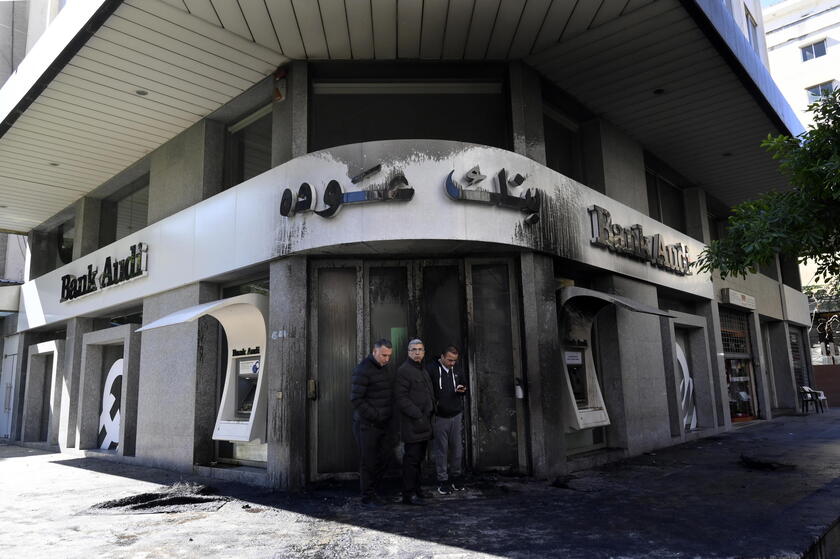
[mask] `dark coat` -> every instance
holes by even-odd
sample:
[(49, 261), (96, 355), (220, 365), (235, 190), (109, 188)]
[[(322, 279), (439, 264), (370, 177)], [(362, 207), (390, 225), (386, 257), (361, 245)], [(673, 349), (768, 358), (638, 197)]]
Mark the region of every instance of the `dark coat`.
[(403, 442), (410, 443), (432, 439), (432, 433), (431, 418), (434, 412), (433, 390), (427, 373), (421, 364), (408, 359), (397, 370), (394, 387), (394, 393), (396, 408), (399, 413), (400, 429)]
[(351, 400), (354, 410), (354, 420), (366, 421), (381, 427), (385, 427), (392, 415), (393, 403), (393, 376), (388, 366), (380, 366), (370, 354), (353, 369), (352, 379)]

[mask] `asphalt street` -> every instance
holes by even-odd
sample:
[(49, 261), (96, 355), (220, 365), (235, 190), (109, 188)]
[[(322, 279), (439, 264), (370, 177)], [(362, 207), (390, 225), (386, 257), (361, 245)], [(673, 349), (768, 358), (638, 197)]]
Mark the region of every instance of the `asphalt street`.
[(377, 509), (361, 506), (350, 483), (325, 484), (295, 495), (97, 459), (0, 444), (0, 554), (4, 557), (280, 557), (400, 557), (510, 557), (633, 558), (756, 557), (821, 557), (814, 545), (840, 517), (840, 410), (818, 415), (786, 417), (741, 427), (733, 431), (553, 480), (490, 476), (472, 477), (465, 492), (432, 499), (422, 508), (394, 503)]

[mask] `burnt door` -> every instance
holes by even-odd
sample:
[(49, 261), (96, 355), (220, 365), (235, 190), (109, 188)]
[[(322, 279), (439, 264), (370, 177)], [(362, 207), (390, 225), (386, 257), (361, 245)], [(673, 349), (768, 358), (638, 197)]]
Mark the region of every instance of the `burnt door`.
[(312, 364), (310, 382), (307, 388), (310, 401), (310, 431), (312, 444), (310, 445), (311, 479), (318, 479), (348, 472), (358, 472), (358, 453), (352, 430), (351, 378), (353, 369), (363, 355), (360, 340), (361, 299), (357, 290), (361, 280), (361, 266), (352, 262), (338, 264), (320, 264), (312, 268), (310, 292), (313, 296), (310, 314), (312, 321), (310, 353)]
[(516, 303), (518, 291), (512, 261), (495, 260), (468, 260), (466, 267), (466, 282), (470, 361), (472, 458), (474, 467), (479, 470), (511, 470), (525, 473), (528, 469), (522, 391), (516, 389), (522, 382), (518, 309)]

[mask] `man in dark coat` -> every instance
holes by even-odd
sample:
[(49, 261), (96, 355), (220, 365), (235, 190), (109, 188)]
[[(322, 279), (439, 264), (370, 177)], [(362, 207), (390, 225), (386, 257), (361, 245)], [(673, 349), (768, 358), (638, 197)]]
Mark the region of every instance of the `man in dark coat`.
[(402, 481), (402, 503), (413, 505), (422, 504), (424, 494), (421, 490), (421, 464), (426, 452), (427, 443), (432, 437), (431, 419), (434, 411), (433, 390), (429, 377), (423, 367), (423, 360), (425, 353), (423, 342), (419, 339), (412, 339), (408, 346), (408, 358), (397, 370), (394, 388), (395, 406), (399, 414), (401, 436), (404, 443), (403, 474)]
[(455, 368), (459, 357), (459, 350), (450, 344), (441, 354), (440, 358), (429, 364), (427, 370), (431, 380), (435, 397), (435, 415), (433, 425), (432, 455), (435, 463), (439, 494), (447, 495), (464, 488), (460, 479), (462, 471), (463, 409), (464, 396), (467, 390), (466, 381), (463, 374)]
[(376, 492), (389, 465), (392, 452), (389, 425), (393, 408), (393, 376), (388, 366), (392, 353), (392, 346), (389, 340), (381, 339), (375, 343), (371, 354), (359, 363), (353, 371), (352, 380), (351, 401), (354, 408), (353, 419), (353, 432), (359, 448), (360, 464), (360, 487), (363, 504), (380, 505), (385, 503)]

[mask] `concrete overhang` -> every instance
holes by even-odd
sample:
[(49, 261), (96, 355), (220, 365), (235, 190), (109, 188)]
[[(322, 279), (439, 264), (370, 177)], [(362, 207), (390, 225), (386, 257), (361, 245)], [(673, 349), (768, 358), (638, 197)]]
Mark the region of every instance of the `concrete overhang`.
[(0, 317), (18, 312), (19, 306), (21, 285), (2, 285), (0, 288)]
[(0, 206), (0, 230), (26, 233), (266, 77), (289, 60), (523, 60), (590, 109), (626, 131), (647, 150), (723, 202), (733, 204), (768, 190), (788, 187), (773, 161), (758, 144), (768, 134), (801, 132), (801, 127), (759, 60), (718, 0), (564, 0), (424, 2), (420, 0), (358, 2), (293, 0), (281, 2), (183, 2), (179, 0), (94, 0), (68, 4), (0, 92)]

